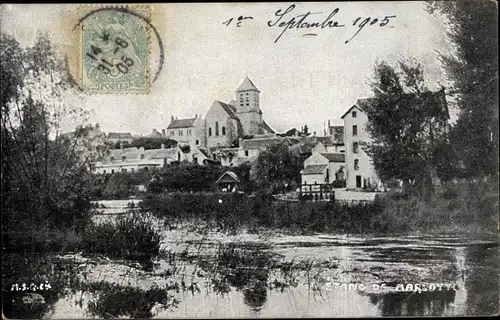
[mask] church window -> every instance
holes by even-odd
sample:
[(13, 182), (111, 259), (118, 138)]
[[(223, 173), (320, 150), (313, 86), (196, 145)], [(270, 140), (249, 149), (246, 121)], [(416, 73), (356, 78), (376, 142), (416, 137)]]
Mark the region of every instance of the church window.
[(226, 130), (225, 126), (222, 126), (222, 135), (225, 135), (226, 134)]
[(212, 136), (212, 128), (209, 128), (208, 134), (210, 135), (208, 136)]
[(218, 136), (219, 136), (219, 125), (217, 121), (215, 124), (215, 135)]

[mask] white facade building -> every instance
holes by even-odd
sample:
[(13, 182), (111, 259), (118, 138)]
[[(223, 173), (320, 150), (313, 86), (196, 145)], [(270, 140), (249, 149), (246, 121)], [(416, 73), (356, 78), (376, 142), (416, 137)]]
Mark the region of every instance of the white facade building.
[(374, 187), (380, 183), (374, 167), (370, 158), (361, 146), (360, 142), (369, 142), (371, 139), (366, 129), (366, 125), (368, 121), (367, 115), (363, 110), (363, 105), (370, 102), (370, 99), (358, 99), (355, 105), (352, 106), (341, 118), (344, 122), (345, 151), (347, 172), (346, 181), (346, 185), (348, 189), (356, 189)]

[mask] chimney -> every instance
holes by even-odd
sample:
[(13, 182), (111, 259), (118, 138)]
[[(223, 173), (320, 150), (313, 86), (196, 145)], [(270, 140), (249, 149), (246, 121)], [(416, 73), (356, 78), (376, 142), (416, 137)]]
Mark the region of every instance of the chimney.
[(197, 114), (195, 114), (195, 120), (197, 118)]
[(165, 144), (162, 143), (161, 145), (161, 149), (165, 149)]
[(328, 130), (330, 130), (331, 124), (330, 125), (330, 120), (328, 120)]
[(173, 121), (174, 120), (174, 116), (171, 116), (171, 121)]
[(124, 150), (124, 143), (122, 142), (120, 142), (120, 148), (123, 154)]
[(164, 129), (162, 129), (162, 136), (165, 137), (166, 137), (166, 130)]

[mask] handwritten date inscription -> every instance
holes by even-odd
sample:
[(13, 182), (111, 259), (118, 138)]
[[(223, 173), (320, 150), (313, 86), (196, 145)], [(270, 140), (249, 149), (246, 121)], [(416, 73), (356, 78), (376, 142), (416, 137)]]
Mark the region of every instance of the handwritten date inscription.
[[(275, 19), (267, 21), (267, 26), (271, 28), (278, 28), (282, 29), (281, 33), (277, 37), (274, 42), (278, 42), (285, 33), (287, 31), (293, 29), (307, 29), (314, 28), (318, 29), (333, 28), (344, 28), (347, 26), (357, 28), (349, 39), (345, 40), (345, 44), (346, 44), (353, 40), (364, 28), (372, 27), (392, 27), (389, 24), (396, 15), (388, 15), (380, 17), (359, 17), (352, 21), (352, 23), (346, 24), (340, 22), (336, 19), (339, 14), (340, 10), (339, 8), (334, 9), (325, 19), (316, 18), (315, 21), (313, 16), (323, 14), (323, 12), (309, 12), (297, 15), (293, 15), (292, 12), (296, 7), (296, 5), (291, 5), (285, 10), (280, 9), (275, 12)], [(241, 16), (238, 19), (237, 27), (240, 27), (243, 20), (254, 18)], [(233, 20), (233, 17), (222, 24), (229, 26)], [(308, 33), (305, 35), (317, 35), (312, 33)]]

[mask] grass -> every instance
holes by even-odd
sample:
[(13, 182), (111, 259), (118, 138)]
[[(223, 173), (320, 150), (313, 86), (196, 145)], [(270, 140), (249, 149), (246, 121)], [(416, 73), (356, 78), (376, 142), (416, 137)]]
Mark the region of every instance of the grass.
[(209, 228), (227, 230), (237, 232), (242, 228), (254, 231), (264, 228), (304, 232), (322, 232), (364, 234), (390, 234), (410, 232), (451, 232), (493, 233), (498, 231), (498, 185), (493, 181), (483, 181), (469, 182), (447, 183), (429, 199), (423, 199), (408, 193), (394, 191), (378, 197), (372, 202), (349, 203), (340, 201), (332, 202), (294, 202), (273, 200), (262, 194), (251, 196), (240, 194), (194, 193), (178, 193), (148, 194), (141, 204), (142, 209), (147, 211), (171, 224), (188, 221), (203, 221)]
[(90, 223), (87, 227), (84, 234), (85, 236), (82, 245), (82, 249), (85, 254), (101, 254), (113, 258), (136, 260), (142, 262), (150, 261), (154, 257), (158, 255), (160, 247), (160, 236), (145, 218), (133, 215), (135, 216), (120, 217), (115, 223), (111, 222), (107, 222), (100, 224)]

